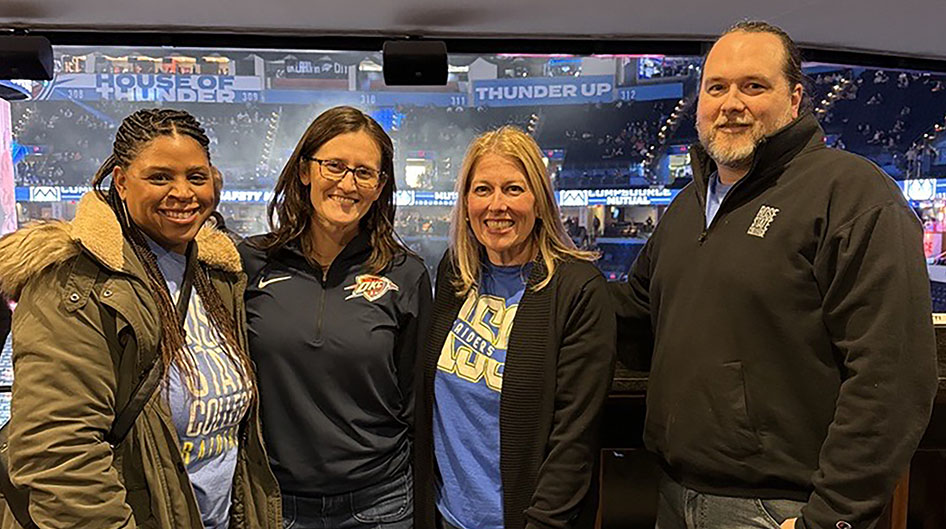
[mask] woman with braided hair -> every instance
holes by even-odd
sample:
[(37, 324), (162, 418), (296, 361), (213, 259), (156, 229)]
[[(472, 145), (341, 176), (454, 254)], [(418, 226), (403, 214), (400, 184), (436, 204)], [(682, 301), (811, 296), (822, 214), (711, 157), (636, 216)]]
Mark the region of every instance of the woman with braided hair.
[[(112, 152), (93, 178), (94, 191), (81, 198), (73, 222), (48, 222), (27, 227), (0, 240), (0, 271), (2, 292), (19, 300), (13, 322), (15, 379), (8, 432), (9, 473), (13, 485), (29, 492), (29, 515), (38, 527), (272, 529), (282, 527), (279, 489), (268, 466), (259, 426), (257, 388), (246, 348), (243, 297), (245, 282), (237, 249), (225, 235), (204, 224), (215, 206), (213, 173), (206, 134), (195, 118), (184, 111), (148, 108), (127, 116), (118, 129)], [(143, 382), (157, 375), (161, 380), (124, 438), (112, 438), (112, 427)], [(7, 509), (1, 527), (17, 527)]]

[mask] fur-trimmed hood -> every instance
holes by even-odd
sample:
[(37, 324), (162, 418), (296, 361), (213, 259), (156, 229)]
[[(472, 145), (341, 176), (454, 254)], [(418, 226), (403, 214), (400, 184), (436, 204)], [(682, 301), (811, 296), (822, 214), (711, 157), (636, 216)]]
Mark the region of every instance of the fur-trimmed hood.
[[(73, 222), (49, 221), (34, 223), (0, 239), (0, 290), (11, 298), (17, 298), (24, 284), (32, 277), (48, 267), (65, 261), (77, 255), (84, 249), (105, 266), (115, 271), (129, 271), (127, 256), (133, 255), (123, 237), (120, 225), (111, 208), (93, 192), (88, 192), (80, 200)], [(213, 268), (236, 274), (242, 271), (241, 261), (235, 246), (225, 234), (206, 224), (197, 234), (197, 257), (199, 261)]]

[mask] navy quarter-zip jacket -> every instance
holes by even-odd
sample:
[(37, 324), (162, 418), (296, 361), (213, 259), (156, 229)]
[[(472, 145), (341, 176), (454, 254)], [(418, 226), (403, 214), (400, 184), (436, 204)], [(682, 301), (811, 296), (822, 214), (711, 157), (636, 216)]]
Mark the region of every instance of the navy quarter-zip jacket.
[(307, 262), (297, 244), (291, 243), (269, 255), (254, 245), (263, 235), (248, 239), (239, 246), (248, 278), (246, 301), (250, 353), (257, 369), (264, 436), (272, 466), (283, 492), (309, 497), (341, 494), (382, 482), (409, 470), (412, 434), (414, 365), (423, 340), (432, 296), (429, 276), (421, 259), (413, 255), (398, 256), (384, 272), (372, 275), (363, 268), (371, 252), (370, 237), (364, 232), (351, 241), (333, 261), (324, 279), (322, 269)]
[(869, 160), (825, 146), (823, 132), (813, 116), (806, 114), (762, 141), (749, 173), (730, 190), (709, 228), (705, 227), (706, 184), (715, 167), (701, 147), (691, 150), (695, 178), (672, 203), (634, 265), (628, 283), (610, 284), (620, 329), (638, 337), (653, 331), (653, 357), (628, 361), (631, 365), (651, 364), (644, 438), (647, 447), (659, 455), (673, 478), (698, 491), (733, 496), (806, 500), (798, 528), (866, 527), (877, 518), (908, 463), (927, 424), (937, 383), (929, 285), (922, 248), (922, 228), (896, 184)]

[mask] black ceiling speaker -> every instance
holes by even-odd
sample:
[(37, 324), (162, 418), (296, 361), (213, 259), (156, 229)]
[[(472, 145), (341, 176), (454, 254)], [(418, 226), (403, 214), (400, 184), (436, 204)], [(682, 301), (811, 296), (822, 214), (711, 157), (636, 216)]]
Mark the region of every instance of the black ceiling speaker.
[(442, 41), (386, 41), (383, 46), (383, 71), (385, 84), (390, 86), (405, 85), (446, 85), (448, 70), (446, 44)]
[(39, 36), (0, 36), (0, 79), (52, 80), (53, 74), (53, 56), (51, 44), (47, 38)]

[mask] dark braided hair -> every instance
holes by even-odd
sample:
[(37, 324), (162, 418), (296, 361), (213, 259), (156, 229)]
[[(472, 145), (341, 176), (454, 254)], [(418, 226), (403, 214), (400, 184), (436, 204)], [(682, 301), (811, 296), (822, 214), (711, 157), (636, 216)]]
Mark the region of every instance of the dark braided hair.
[[(128, 116), (122, 121), (116, 134), (112, 152), (93, 177), (92, 186), (98, 196), (110, 206), (119, 222), (124, 236), (145, 269), (148, 281), (157, 303), (161, 331), (160, 352), (165, 368), (175, 365), (192, 381), (197, 380), (195, 359), (187, 353), (185, 333), (179, 324), (177, 312), (156, 259), (139, 227), (134, 223), (112, 180), (106, 190), (102, 184), (117, 166), (125, 170), (151, 141), (162, 136), (185, 135), (198, 142), (210, 161), (208, 137), (199, 122), (188, 112), (170, 109), (142, 109)], [(236, 323), (210, 280), (208, 271), (204, 265), (198, 264), (193, 276), (193, 285), (209, 316), (214, 332), (233, 363), (241, 368), (245, 386), (255, 396), (255, 386), (251, 363), (239, 340)]]

